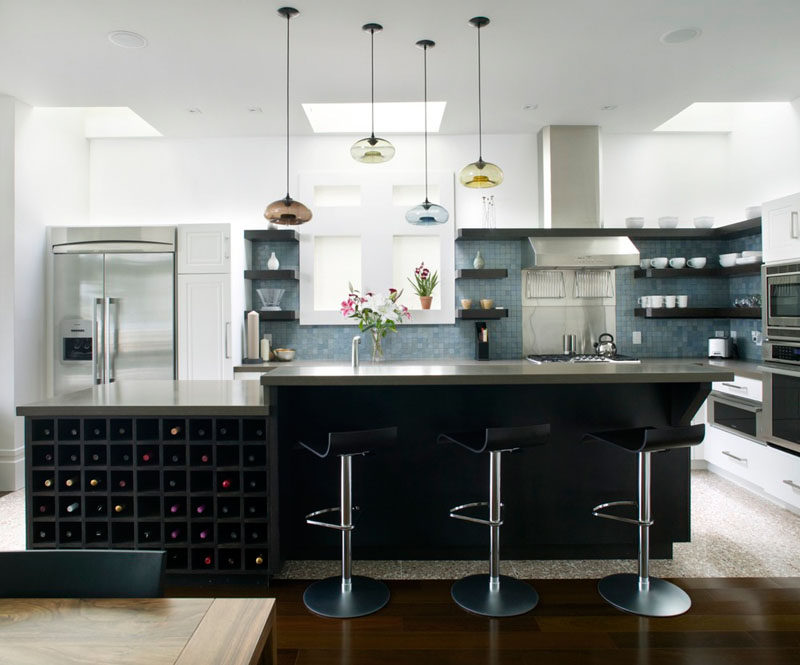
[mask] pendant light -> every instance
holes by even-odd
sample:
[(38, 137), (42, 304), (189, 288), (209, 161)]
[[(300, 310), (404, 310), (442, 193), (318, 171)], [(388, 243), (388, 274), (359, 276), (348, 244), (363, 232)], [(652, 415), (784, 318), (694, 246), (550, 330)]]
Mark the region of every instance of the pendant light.
[(435, 42), (428, 40), (419, 40), (415, 45), (423, 50), (424, 58), (424, 150), (425, 188), (425, 201), (407, 211), (405, 216), (408, 223), (416, 225), (427, 226), (447, 223), (450, 214), (444, 207), (429, 202), (428, 197), (428, 147), (427, 124), (427, 50), (435, 46)]
[(312, 213), (308, 207), (301, 203), (292, 199), (289, 194), (289, 61), (289, 27), (290, 19), (299, 13), (297, 9), (289, 7), (283, 7), (277, 10), (280, 15), (285, 17), (287, 22), (286, 57), (286, 194), (285, 198), (269, 203), (263, 216), (270, 222), (277, 225), (298, 225), (308, 222), (312, 217)]
[(477, 28), (478, 78), (478, 122), (479, 156), (478, 160), (465, 166), (459, 174), (459, 180), (464, 186), (472, 188), (487, 188), (497, 186), (503, 182), (503, 172), (497, 165), (484, 161), (482, 157), (482, 119), (481, 96), (481, 52), (480, 29), (491, 22), (487, 17), (474, 17), (468, 22)]
[(383, 29), (381, 25), (376, 23), (369, 23), (362, 26), (362, 30), (370, 32), (371, 48), (371, 136), (359, 140), (350, 148), (351, 156), (357, 161), (364, 163), (382, 163), (391, 160), (395, 153), (395, 148), (389, 141), (375, 136), (374, 129), (374, 33)]

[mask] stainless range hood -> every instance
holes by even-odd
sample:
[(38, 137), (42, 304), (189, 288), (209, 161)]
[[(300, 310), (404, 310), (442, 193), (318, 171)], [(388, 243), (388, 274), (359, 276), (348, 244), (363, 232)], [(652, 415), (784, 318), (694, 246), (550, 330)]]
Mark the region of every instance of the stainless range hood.
[(540, 218), (545, 229), (571, 229), (562, 235), (553, 234), (546, 237), (530, 237), (523, 251), (523, 268), (589, 268), (637, 266), (640, 259), (638, 250), (627, 236), (612, 236), (580, 235), (579, 229), (594, 230), (602, 228), (600, 197), (601, 193), (601, 151), (599, 126), (547, 126), (540, 131), (538, 137), (540, 200)]

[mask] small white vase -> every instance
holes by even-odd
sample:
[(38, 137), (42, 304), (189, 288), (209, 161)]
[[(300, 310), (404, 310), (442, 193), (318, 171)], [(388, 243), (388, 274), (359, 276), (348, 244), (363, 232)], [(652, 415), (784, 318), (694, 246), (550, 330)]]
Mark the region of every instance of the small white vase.
[(275, 252), (272, 252), (270, 257), (267, 262), (267, 268), (270, 270), (278, 270), (280, 266), (280, 262), (276, 256)]
[(473, 261), (473, 267), (476, 269), (481, 269), (485, 267), (485, 262), (481, 254), (480, 250), (478, 250), (475, 257)]

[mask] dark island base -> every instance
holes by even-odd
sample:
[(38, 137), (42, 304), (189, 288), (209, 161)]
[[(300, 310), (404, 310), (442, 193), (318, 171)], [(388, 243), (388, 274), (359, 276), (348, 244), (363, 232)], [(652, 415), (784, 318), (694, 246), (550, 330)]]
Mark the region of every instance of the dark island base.
[[(277, 433), (280, 462), (280, 556), (284, 559), (335, 559), (340, 555), (339, 533), (305, 525), (304, 514), (338, 504), (339, 459), (320, 460), (298, 446), (297, 439), (312, 434), (395, 425), (399, 426), (399, 446), (391, 451), (354, 458), (354, 504), (360, 506), (353, 543), (355, 559), (481, 559), (488, 556), (488, 528), (448, 518), (448, 508), (468, 502), (486, 500), (488, 492), (488, 454), (475, 455), (457, 446), (435, 443), (439, 432), (550, 422), (552, 431), (550, 444), (520, 453), (503, 455), (503, 498), (502, 557), (532, 559), (634, 557), (636, 550), (636, 528), (630, 525), (594, 518), (590, 509), (601, 502), (636, 498), (636, 456), (601, 443), (582, 443), (585, 432), (607, 429), (687, 424), (709, 392), (709, 383), (661, 384), (616, 384), (570, 385), (354, 387), (271, 387), (273, 433)], [(651, 554), (657, 558), (671, 557), (673, 542), (689, 541), (689, 450), (683, 449), (653, 456)]]

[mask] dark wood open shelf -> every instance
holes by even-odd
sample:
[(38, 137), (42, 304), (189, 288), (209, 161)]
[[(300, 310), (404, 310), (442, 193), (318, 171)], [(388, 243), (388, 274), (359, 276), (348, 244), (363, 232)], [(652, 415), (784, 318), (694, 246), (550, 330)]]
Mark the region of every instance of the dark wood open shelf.
[(467, 310), (463, 309), (459, 309), (457, 313), (457, 318), (464, 319), (498, 319), (508, 317), (509, 309), (501, 308), (495, 308), (491, 309), (471, 309)]
[(456, 279), (503, 279), (508, 277), (508, 269), (490, 269), (484, 268), (482, 269), (460, 269), (456, 271)]
[(671, 278), (676, 277), (680, 278), (689, 277), (731, 277), (751, 275), (758, 275), (761, 271), (761, 263), (752, 263), (754, 264), (740, 265), (729, 267), (708, 267), (700, 269), (689, 268), (688, 266), (681, 269), (666, 268), (664, 269), (653, 269), (655, 268), (643, 269), (639, 268), (634, 271), (634, 278)]
[(694, 318), (725, 319), (760, 319), (762, 314), (761, 308), (740, 307), (700, 308), (662, 308), (637, 308), (633, 311), (636, 317), (665, 319)]
[(490, 240), (498, 241), (519, 240), (531, 237), (585, 237), (626, 236), (633, 239), (729, 239), (761, 234), (761, 217), (759, 217), (712, 229), (684, 228), (665, 229), (659, 228), (564, 228), (558, 229), (524, 228), (491, 229), (475, 228), (463, 228), (458, 230), (457, 240)]
[(298, 280), (298, 270), (290, 269), (292, 270), (244, 270), (244, 278), (254, 280)]
[[(261, 311), (255, 310), (258, 311), (260, 321), (261, 320), (290, 320), (290, 321), (298, 319), (297, 312), (293, 310), (265, 311)], [(246, 310), (244, 315), (247, 316), (248, 312)]]
[(244, 230), (244, 237), (246, 240), (257, 241), (299, 241), (299, 235), (297, 231), (291, 230), (259, 229), (257, 230)]

